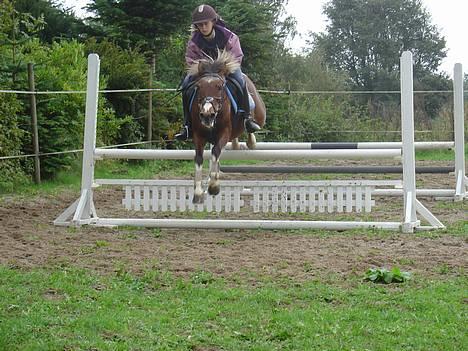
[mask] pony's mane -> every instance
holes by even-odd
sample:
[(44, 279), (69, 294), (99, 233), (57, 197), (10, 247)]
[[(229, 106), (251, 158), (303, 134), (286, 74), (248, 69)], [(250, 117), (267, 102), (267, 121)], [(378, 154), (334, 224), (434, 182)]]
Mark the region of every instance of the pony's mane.
[(197, 60), (193, 64), (189, 66), (187, 71), (189, 75), (194, 76), (213, 73), (216, 74), (228, 75), (234, 72), (240, 68), (240, 64), (230, 52), (225, 50), (218, 50), (218, 56), (216, 60), (214, 60), (209, 57), (206, 59)]

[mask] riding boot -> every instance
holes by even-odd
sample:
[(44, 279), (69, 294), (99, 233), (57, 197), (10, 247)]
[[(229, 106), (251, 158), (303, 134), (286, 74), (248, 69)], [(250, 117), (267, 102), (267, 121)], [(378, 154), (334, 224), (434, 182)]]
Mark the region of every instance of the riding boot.
[(249, 96), (249, 95), (246, 84), (243, 87), (242, 91), (241, 104), (240, 103), (241, 110), (240, 112), (244, 120), (244, 124), (245, 130), (249, 133), (253, 133), (261, 129), (261, 128), (253, 119), (251, 115)]
[(192, 137), (191, 122), (189, 107), (189, 101), (188, 103), (189, 98), (188, 96), (189, 92), (187, 90), (183, 90), (182, 93), (183, 110), (184, 116), (184, 125), (182, 130), (177, 134), (175, 136), (176, 139), (182, 141), (186, 141), (190, 139)]

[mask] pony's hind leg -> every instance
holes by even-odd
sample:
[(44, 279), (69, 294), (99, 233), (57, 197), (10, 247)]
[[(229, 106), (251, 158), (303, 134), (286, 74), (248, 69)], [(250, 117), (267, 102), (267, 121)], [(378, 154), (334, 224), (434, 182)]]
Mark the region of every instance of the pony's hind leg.
[(252, 133), (248, 133), (248, 136), (246, 144), (247, 144), (248, 149), (255, 149), (256, 147), (256, 138), (254, 134)]
[(202, 179), (203, 157), (203, 148), (201, 148), (201, 152), (197, 146), (196, 150), (195, 163), (195, 169), (194, 190), (194, 194), (192, 202), (195, 204), (202, 204), (204, 201), (204, 197), (202, 185)]
[(220, 191), (219, 176), (219, 159), (221, 152), (221, 148), (219, 145), (215, 145), (212, 149), (212, 157), (210, 165), (209, 181), (208, 188), (208, 193), (211, 195), (218, 195)]

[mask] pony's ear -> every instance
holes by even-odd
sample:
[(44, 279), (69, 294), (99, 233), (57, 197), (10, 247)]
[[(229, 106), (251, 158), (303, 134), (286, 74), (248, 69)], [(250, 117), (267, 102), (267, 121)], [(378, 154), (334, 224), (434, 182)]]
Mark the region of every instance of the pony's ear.
[(201, 75), (206, 72), (209, 65), (209, 63), (203, 60), (201, 60), (198, 64), (198, 75)]

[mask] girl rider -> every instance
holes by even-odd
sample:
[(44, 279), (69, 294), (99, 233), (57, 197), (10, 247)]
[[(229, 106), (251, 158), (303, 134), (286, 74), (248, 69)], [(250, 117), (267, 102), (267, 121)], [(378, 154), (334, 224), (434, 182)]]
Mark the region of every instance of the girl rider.
[[(201, 59), (206, 59), (208, 56), (215, 60), (218, 54), (218, 50), (228, 50), (241, 64), (243, 55), (238, 36), (227, 28), (214, 9), (208, 5), (200, 5), (192, 12), (192, 23), (195, 29), (187, 45), (185, 58), (188, 65), (192, 65), (197, 61)], [(249, 96), (247, 90), (246, 83), (240, 68), (228, 77), (236, 80), (242, 89), (242, 96), (239, 101), (240, 109), (238, 113), (244, 118), (244, 125), (247, 132), (252, 133), (259, 130), (260, 126), (251, 118), (250, 111)], [(181, 140), (188, 140), (191, 136), (191, 131), (189, 106), (189, 93), (190, 89), (187, 89), (192, 80), (192, 76), (187, 75), (181, 85), (184, 116), (184, 127), (182, 131), (175, 135), (176, 139)]]

